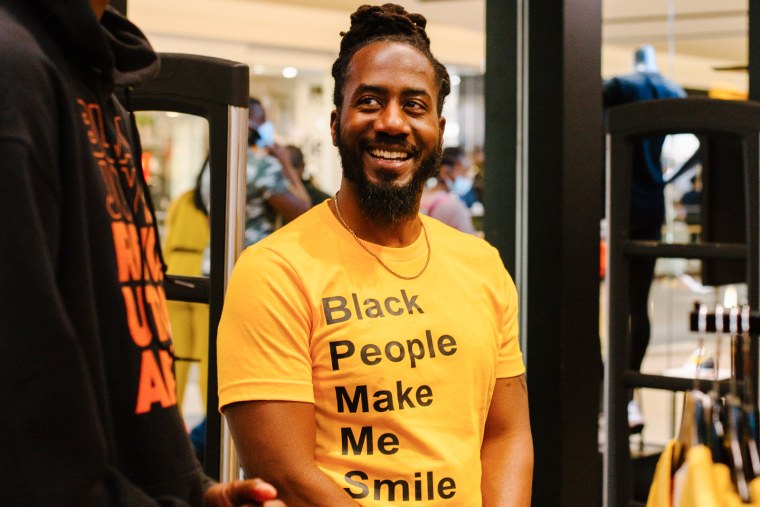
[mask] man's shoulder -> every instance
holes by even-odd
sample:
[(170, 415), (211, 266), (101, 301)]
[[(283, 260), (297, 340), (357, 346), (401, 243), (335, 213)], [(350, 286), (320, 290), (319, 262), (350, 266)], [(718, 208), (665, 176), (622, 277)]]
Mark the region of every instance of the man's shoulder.
[(321, 204), (308, 210), (297, 218), (246, 248), (238, 261), (250, 266), (255, 266), (259, 269), (269, 269), (276, 265), (282, 268), (300, 270), (313, 269), (316, 262), (334, 262), (330, 258), (331, 250), (326, 246), (330, 243), (324, 239), (330, 235), (330, 227), (326, 225), (324, 217), (320, 211)]
[[(15, 22), (7, 16), (3, 16), (0, 10), (0, 55), (0, 79), (9, 85), (15, 84), (19, 88), (28, 86), (28, 79), (33, 78), (38, 79), (44, 77), (54, 65), (51, 59), (43, 49), (36, 37), (23, 26)], [(3, 86), (4, 94), (8, 86)]]
[(64, 76), (63, 64), (52, 59), (28, 31), (9, 20), (7, 16), (0, 16), (0, 95), (0, 109), (5, 113), (0, 128), (0, 135), (23, 140), (31, 145), (40, 141), (33, 132), (49, 131), (50, 125), (55, 123), (54, 117), (60, 110), (59, 103), (69, 94), (61, 93), (62, 87), (68, 86), (69, 79)]
[[(265, 248), (276, 249), (297, 247), (301, 249), (311, 241), (317, 241), (316, 238), (323, 237), (329, 233), (329, 228), (325, 223), (324, 210), (321, 210), (321, 204), (313, 207), (273, 232), (256, 244)], [(297, 246), (292, 244), (297, 242)]]

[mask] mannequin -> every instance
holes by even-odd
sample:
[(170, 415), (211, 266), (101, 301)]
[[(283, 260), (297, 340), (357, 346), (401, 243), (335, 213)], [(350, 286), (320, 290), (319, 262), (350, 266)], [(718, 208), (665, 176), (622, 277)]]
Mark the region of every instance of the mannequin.
[(644, 72), (659, 73), (659, 69), (657, 65), (655, 51), (651, 45), (642, 45), (634, 54), (634, 72)]
[[(664, 188), (666, 184), (660, 159), (664, 136), (648, 137), (637, 144), (634, 155), (631, 191), (630, 239), (659, 241), (665, 216), (665, 205)], [(613, 106), (645, 100), (686, 97), (686, 93), (681, 86), (661, 75), (657, 65), (654, 47), (645, 44), (634, 52), (633, 73), (612, 78), (604, 83), (603, 96), (605, 109)], [(639, 371), (650, 339), (650, 325), (648, 313), (648, 297), (654, 274), (656, 258), (634, 258), (630, 262), (629, 285), (629, 307), (630, 325), (627, 345), (629, 370)], [(630, 401), (629, 406), (629, 427), (632, 432), (642, 431), (644, 420), (635, 401)]]

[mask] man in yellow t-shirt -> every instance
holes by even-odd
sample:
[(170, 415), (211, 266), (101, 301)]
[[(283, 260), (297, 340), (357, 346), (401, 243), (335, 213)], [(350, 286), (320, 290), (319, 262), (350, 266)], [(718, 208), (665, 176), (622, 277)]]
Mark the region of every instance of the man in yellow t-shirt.
[(447, 70), (431, 55), (423, 17), (390, 4), (379, 7), (362, 6), (354, 15), (332, 72), (336, 80), (331, 130), (344, 167), (340, 193), (244, 251), (230, 280), (218, 337), (220, 408), (228, 421), (246, 474), (259, 476), (273, 483), (288, 506), (529, 506), (533, 459), (524, 367), (519, 347), (516, 290), (495, 249), (482, 240), (417, 213), (423, 184), (438, 169), (445, 119), (440, 115), (449, 87)]

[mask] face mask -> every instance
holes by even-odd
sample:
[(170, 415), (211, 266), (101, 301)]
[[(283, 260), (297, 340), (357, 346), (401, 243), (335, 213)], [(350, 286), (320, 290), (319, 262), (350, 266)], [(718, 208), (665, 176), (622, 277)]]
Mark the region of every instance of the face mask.
[(450, 185), (450, 189), (459, 196), (463, 196), (467, 194), (472, 188), (473, 184), (473, 180), (465, 176), (460, 175), (455, 178), (454, 182)]
[(272, 123), (267, 121), (258, 126), (257, 130), (259, 137), (257, 141), (257, 146), (264, 148), (274, 145), (274, 127)]

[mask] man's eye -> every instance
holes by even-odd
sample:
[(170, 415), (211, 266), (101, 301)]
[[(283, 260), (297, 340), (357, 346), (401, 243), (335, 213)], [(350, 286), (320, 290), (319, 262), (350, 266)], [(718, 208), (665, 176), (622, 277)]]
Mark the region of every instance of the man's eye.
[(358, 100), (358, 104), (367, 106), (370, 105), (378, 105), (379, 103), (377, 99), (373, 97), (363, 97)]
[(414, 100), (412, 101), (408, 101), (406, 105), (407, 109), (418, 111), (422, 111), (426, 109), (425, 104), (419, 101)]

